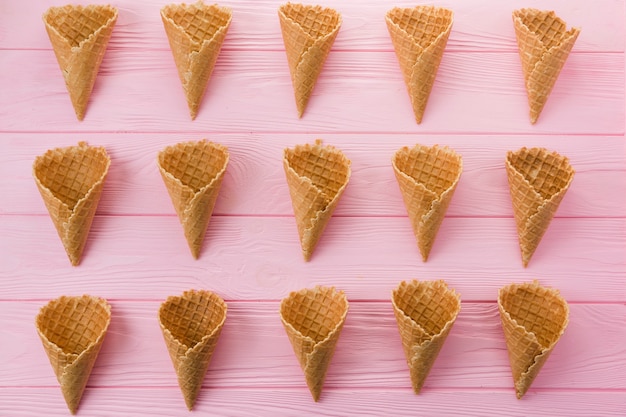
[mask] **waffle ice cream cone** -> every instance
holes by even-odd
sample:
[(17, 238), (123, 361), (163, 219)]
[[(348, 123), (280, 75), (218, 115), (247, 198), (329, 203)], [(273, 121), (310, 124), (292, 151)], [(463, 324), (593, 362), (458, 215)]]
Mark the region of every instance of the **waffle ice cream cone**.
[(575, 172), (569, 163), (568, 158), (542, 148), (524, 148), (514, 152), (508, 151), (506, 161), (506, 168), (518, 234), (523, 264), (526, 267), (539, 244), (573, 179)]
[(36, 318), (35, 324), (45, 350), (59, 383), (67, 405), (72, 414), (76, 413), (85, 388), (101, 347), (110, 322), (110, 305), (103, 299), (87, 295), (81, 296), (63, 296), (50, 302), (42, 308)]
[(530, 121), (534, 124), (537, 120), (547, 101), (557, 79), (580, 32), (578, 28), (566, 29), (566, 23), (555, 15), (554, 11), (545, 11), (529, 8), (513, 11), (513, 19), (524, 76), (530, 110)]
[(403, 197), (423, 261), (427, 260), (437, 234), (455, 190), (462, 172), (462, 159), (458, 154), (449, 148), (436, 145), (429, 147), (418, 144), (412, 148), (404, 147), (395, 153), (391, 163)]
[(304, 289), (297, 292), (293, 292), (281, 302), (280, 311), (281, 319), (297, 358), (304, 373), (307, 385), (314, 400), (318, 401), (322, 390), (326, 374), (347, 315), (348, 307), (348, 301), (343, 291), (338, 291), (331, 287), (324, 287), (318, 286), (311, 289)]
[(284, 44), (287, 56), (299, 117), (302, 117), (321, 70), (334, 42), (342, 22), (340, 14), (333, 9), (316, 6), (287, 3), (280, 6), (278, 11)]
[(181, 296), (170, 296), (161, 306), (159, 310), (159, 321), (168, 351), (178, 378), (178, 382), (188, 409), (192, 409), (200, 392), (203, 381), (227, 315), (227, 306), (223, 299), (214, 293), (202, 290), (192, 290), (184, 292)]
[(319, 139), (314, 145), (299, 145), (292, 149), (285, 149), (283, 163), (299, 233), (304, 260), (309, 261), (319, 239), (332, 215), (349, 180), (350, 174), (350, 162), (341, 151), (331, 146), (324, 146)]
[(170, 146), (159, 152), (157, 160), (160, 172), (183, 228), (188, 244), (193, 256), (197, 259), (201, 250), (204, 238), (217, 198), (229, 159), (227, 147), (205, 140), (195, 142), (185, 142)]
[(444, 281), (413, 281), (402, 281), (397, 288), (392, 291), (392, 303), (397, 323), (410, 372), (410, 376), (415, 394), (419, 393), (455, 321), (461, 306), (459, 294), (449, 288)]
[(167, 5), (161, 9), (161, 16), (186, 97), (191, 117), (195, 119), (201, 102), (227, 32), (232, 18), (232, 13), (229, 8), (216, 5), (205, 5), (201, 0), (193, 4), (173, 4)]
[(498, 306), (508, 351), (517, 398), (522, 398), (527, 391), (545, 363), (568, 325), (569, 308), (566, 302), (560, 295), (558, 290), (542, 287), (535, 281), (531, 283), (512, 284), (500, 289), (498, 297)]
[(71, 262), (75, 266), (79, 264), (91, 225), (96, 211), (110, 163), (110, 159), (103, 147), (91, 147), (84, 142), (80, 142), (77, 146), (53, 149), (36, 158), (33, 167), (33, 175), (38, 188), (65, 249)]
[(385, 18), (389, 33), (400, 65), (410, 98), (417, 123), (421, 123), (423, 116), (451, 30), (453, 22), (453, 12), (447, 9), (433, 6), (420, 5), (412, 8), (394, 8), (388, 11)]
[(83, 120), (88, 102), (103, 58), (118, 15), (117, 9), (108, 5), (90, 5), (86, 6), (74, 5), (68, 5), (61, 7), (50, 7), (43, 16), (44, 23), (68, 90), (77, 118)]

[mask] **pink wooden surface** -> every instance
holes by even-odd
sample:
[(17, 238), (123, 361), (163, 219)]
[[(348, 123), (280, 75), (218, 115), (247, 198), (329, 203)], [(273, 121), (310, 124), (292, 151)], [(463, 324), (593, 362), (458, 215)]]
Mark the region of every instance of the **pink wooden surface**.
[[(191, 122), (158, 12), (168, 0), (115, 0), (120, 14), (83, 123), (76, 120), (41, 19), (42, 12), (63, 0), (0, 1), (0, 416), (69, 415), (34, 328), (33, 321), (39, 307), (58, 295), (88, 293), (108, 298), (112, 305), (113, 321), (79, 410), (81, 416), (166, 416), (187, 414), (156, 319), (157, 307), (165, 298), (191, 288), (211, 289), (225, 298), (230, 310), (194, 413), (225, 416), (362, 415), (416, 415), (623, 416), (626, 412), (626, 157), (625, 63), (626, 21), (624, 0), (566, 0), (544, 1), (451, 0), (436, 2), (455, 11), (455, 22), (422, 125), (416, 125), (383, 18), (387, 8), (420, 3), (402, 0), (319, 1), (342, 12), (343, 24), (304, 117), (298, 120), (276, 12), (280, 0), (231, 0), (220, 3), (233, 8), (233, 21), (197, 119)], [(50, 148), (71, 145), (81, 140), (106, 147), (113, 161), (81, 265), (71, 268), (31, 176), (33, 158)], [(516, 400), (495, 301), (500, 286), (533, 279), (560, 289), (571, 308), (570, 325), (524, 400)], [(228, 146), (231, 158), (200, 259), (193, 261), (156, 166), (156, 153), (168, 144), (205, 137)], [(283, 148), (318, 138), (338, 147), (352, 160), (352, 179), (309, 264), (302, 259), (281, 161)], [(389, 162), (395, 149), (417, 143), (449, 145), (463, 156), (464, 172), (427, 264), (421, 261)], [(577, 174), (528, 269), (522, 269), (503, 160), (506, 152), (525, 146), (543, 146), (568, 156)], [(420, 396), (413, 394), (389, 299), (390, 291), (403, 279), (444, 279), (462, 295), (462, 310)], [(320, 284), (344, 289), (352, 304), (319, 403), (313, 403), (277, 313), (280, 300), (293, 290)], [(537, 125), (530, 124), (510, 12), (520, 7), (549, 8), (582, 31)]]

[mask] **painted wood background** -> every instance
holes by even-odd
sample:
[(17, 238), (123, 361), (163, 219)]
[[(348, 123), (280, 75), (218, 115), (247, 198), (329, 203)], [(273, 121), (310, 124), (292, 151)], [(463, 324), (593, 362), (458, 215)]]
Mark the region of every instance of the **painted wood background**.
[[(197, 120), (191, 121), (158, 11), (168, 0), (113, 0), (120, 14), (83, 123), (76, 120), (40, 15), (50, 6), (64, 4), (61, 0), (0, 1), (0, 416), (69, 415), (33, 324), (38, 308), (59, 295), (89, 293), (107, 298), (112, 305), (112, 323), (79, 410), (80, 416), (170, 416), (187, 414), (155, 316), (163, 299), (191, 288), (213, 289), (229, 303), (228, 317), (194, 414), (223, 416), (488, 415), (551, 416), (620, 416), (626, 414), (626, 275), (625, 0), (451, 0), (435, 2), (454, 10), (454, 25), (422, 125), (416, 125), (383, 17), (391, 6), (411, 6), (421, 1), (319, 0), (343, 13), (343, 24), (304, 117), (298, 120), (277, 16), (278, 0), (225, 0), (234, 17)], [(113, 161), (81, 265), (71, 268), (32, 178), (32, 161), (48, 149), (83, 141), (106, 147)], [(495, 300), (501, 285), (535, 279), (559, 289), (572, 308), (569, 327), (527, 396), (516, 400)], [(203, 137), (227, 145), (231, 158), (200, 260), (192, 259), (156, 166), (156, 153), (167, 145)], [(281, 161), (283, 148), (318, 139), (341, 148), (352, 163), (353, 177), (310, 263), (303, 262)], [(572, 185), (528, 269), (522, 268), (504, 166), (505, 153), (523, 146), (543, 146), (568, 156), (577, 172)], [(449, 145), (463, 156), (464, 172), (428, 262), (422, 263), (389, 161), (396, 149), (417, 143)], [(462, 311), (420, 395), (414, 396), (388, 296), (401, 279), (444, 279), (462, 295)], [(320, 284), (336, 286), (347, 293), (351, 306), (319, 403), (313, 403), (278, 316), (279, 301), (291, 291)], [(510, 12), (523, 6), (550, 9), (582, 31), (538, 123), (531, 126)]]

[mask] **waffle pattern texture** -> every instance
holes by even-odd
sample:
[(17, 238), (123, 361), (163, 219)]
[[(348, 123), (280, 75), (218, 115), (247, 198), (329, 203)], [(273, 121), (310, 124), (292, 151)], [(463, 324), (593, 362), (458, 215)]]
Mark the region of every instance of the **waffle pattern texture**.
[(193, 408), (199, 393), (213, 353), (218, 341), (227, 313), (227, 306), (223, 299), (216, 294), (206, 290), (190, 290), (185, 292), (180, 296), (170, 296), (161, 306), (158, 313), (159, 321), (168, 351), (178, 378), (178, 382), (186, 404), (189, 410)]
[(569, 163), (568, 158), (542, 148), (524, 148), (517, 151), (508, 151), (506, 161), (506, 167), (517, 228), (523, 264), (527, 266), (549, 225), (572, 181), (575, 172)]
[(350, 162), (341, 151), (331, 146), (325, 145), (319, 140), (313, 145), (307, 144), (285, 149), (283, 163), (299, 233), (304, 260), (309, 260), (322, 233), (331, 217), (350, 178)]
[(555, 15), (554, 11), (545, 11), (529, 8), (513, 11), (513, 19), (524, 76), (530, 110), (530, 120), (534, 125), (543, 109), (574, 44), (580, 32), (578, 28), (567, 30), (565, 22)]
[(452, 27), (453, 21), (453, 12), (448, 9), (431, 6), (420, 5), (412, 8), (394, 8), (388, 11), (385, 18), (389, 33), (398, 59), (413, 108), (416, 122), (421, 123), (423, 116)]
[(557, 290), (543, 287), (536, 280), (531, 283), (512, 284), (500, 289), (498, 299), (498, 306), (508, 351), (517, 398), (522, 398), (529, 388), (567, 327), (569, 315), (568, 305)]
[(110, 307), (106, 300), (88, 295), (74, 297), (70, 296), (63, 296), (51, 301), (41, 309), (36, 318), (36, 328), (59, 383), (67, 405), (72, 414), (76, 413), (85, 388), (101, 347), (110, 322)]
[(95, 81), (118, 15), (117, 9), (108, 5), (69, 5), (61, 7), (50, 7), (43, 16), (44, 23), (59, 65), (64, 77), (67, 89), (78, 119), (83, 120), (87, 106)]
[(201, 250), (205, 235), (219, 192), (229, 159), (229, 154), (226, 147), (206, 140), (184, 142), (168, 147), (159, 152), (157, 159), (158, 167), (184, 231), (189, 247), (194, 258), (198, 258)]
[(79, 264), (87, 238), (100, 198), (110, 163), (110, 158), (103, 147), (92, 147), (81, 141), (77, 146), (53, 149), (36, 158), (33, 165), (33, 176), (56, 229), (70, 260), (73, 266)]
[(280, 6), (278, 12), (284, 44), (292, 81), (298, 114), (302, 117), (309, 101), (311, 94), (334, 42), (342, 22), (340, 14), (335, 9), (307, 5), (287, 3)]
[(446, 146), (442, 147), (435, 145), (431, 147), (418, 144), (411, 148), (403, 147), (395, 153), (392, 159), (392, 164), (412, 226), (423, 261), (427, 260), (438, 232), (459, 180), (462, 172), (462, 157)]
[(201, 0), (193, 4), (171, 4), (164, 6), (161, 10), (161, 16), (182, 85), (186, 96), (191, 118), (195, 119), (226, 35), (232, 19), (232, 13), (229, 8), (216, 5), (206, 5)]
[(418, 395), (456, 319), (461, 307), (460, 296), (443, 281), (423, 281), (413, 280), (401, 282), (397, 288), (392, 291), (392, 303), (406, 358), (414, 391)]
[(286, 298), (282, 300), (280, 308), (281, 319), (297, 358), (305, 375), (307, 385), (315, 401), (319, 399), (326, 374), (347, 315), (348, 307), (348, 301), (343, 291), (338, 291), (331, 287), (323, 287), (319, 286), (312, 289), (304, 289), (297, 292), (293, 292)]

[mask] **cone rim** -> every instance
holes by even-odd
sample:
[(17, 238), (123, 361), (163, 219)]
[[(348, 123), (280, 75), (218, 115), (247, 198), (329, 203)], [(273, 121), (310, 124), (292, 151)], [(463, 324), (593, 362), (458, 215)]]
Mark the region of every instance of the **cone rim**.
[[(461, 309), (461, 300), (460, 295), (454, 288), (450, 288), (447, 284), (447, 282), (441, 279), (437, 280), (421, 280), (413, 279), (415, 280), (401, 281), (396, 288), (393, 289), (391, 298), (393, 307), (402, 315), (402, 317), (418, 326), (429, 339), (423, 343), (431, 342), (438, 336), (445, 333), (447, 329), (453, 325)], [(418, 321), (414, 320), (411, 316), (407, 315), (403, 308), (398, 305), (396, 300), (398, 292), (404, 286), (411, 286), (420, 285), (423, 284), (430, 288), (435, 288), (439, 292), (444, 293), (452, 299), (457, 300), (457, 307), (451, 318), (444, 325), (439, 332), (435, 333), (428, 332)]]
[(562, 23), (565, 29), (562, 33), (563, 37), (559, 43), (549, 48), (545, 47), (545, 43), (541, 42), (544, 47), (544, 51), (547, 52), (560, 48), (562, 44), (568, 41), (573, 37), (577, 37), (581, 30), (579, 27), (573, 26), (567, 29), (567, 24), (563, 19), (558, 16), (554, 10), (543, 10), (535, 8), (523, 8), (512, 11), (513, 20), (519, 22), (526, 32), (535, 36), (538, 34), (530, 29), (523, 18), (522, 13), (527, 12), (532, 12), (533, 14), (542, 13), (547, 13), (547, 15), (560, 23)]
[[(161, 173), (173, 181), (180, 187), (190, 191), (194, 194), (194, 198), (206, 190), (213, 187), (218, 180), (223, 176), (227, 168), (230, 159), (230, 155), (227, 147), (218, 143), (204, 139), (197, 141), (186, 141), (167, 146), (158, 152), (157, 159), (157, 163)], [(162, 165), (162, 159), (168, 151), (179, 151), (179, 148), (186, 145), (203, 146), (209, 146), (212, 151), (220, 151), (225, 158), (223, 167), (217, 172), (209, 182), (197, 190), (185, 184)]]
[[(312, 343), (315, 346), (325, 343), (330, 340), (340, 331), (348, 313), (349, 307), (348, 299), (343, 290), (338, 290), (333, 286), (330, 287), (318, 285), (312, 288), (304, 288), (297, 291), (290, 292), (288, 296), (282, 299), (279, 310), (282, 323), (302, 339)], [(285, 317), (284, 311), (286, 303), (296, 296), (301, 295), (305, 296), (315, 291), (323, 291), (327, 297), (335, 297), (339, 300), (341, 300), (344, 307), (341, 315), (330, 332), (322, 340), (316, 340), (309, 336), (306, 336), (289, 321)]]
[(63, 6), (50, 6), (42, 16), (42, 18), (46, 26), (61, 38), (67, 41), (66, 37), (58, 31), (56, 25), (52, 25), (47, 19), (52, 11), (61, 11), (65, 9), (71, 8), (75, 10), (77, 9), (81, 11), (88, 8), (110, 11), (112, 14), (106, 21), (87, 37), (81, 40), (77, 46), (70, 46), (72, 51), (80, 49), (85, 43), (98, 36), (103, 29), (116, 22), (118, 15), (118, 8), (107, 4), (90, 4), (86, 5), (74, 4), (70, 4)]
[[(198, 0), (197, 2), (188, 4), (184, 3), (173, 3), (164, 5), (160, 10), (161, 18), (181, 30), (181, 31), (191, 44), (199, 45), (198, 51), (207, 43), (209, 43), (214, 40), (219, 33), (228, 30), (229, 27), (232, 21), (232, 10), (230, 7), (216, 4), (205, 4), (202, 0)], [(218, 11), (228, 16), (225, 23), (218, 28), (212, 35), (210, 38), (203, 39), (202, 42), (194, 41), (193, 37), (191, 37), (186, 29), (175, 21), (171, 16), (167, 14), (169, 10), (184, 8), (188, 7), (196, 7), (199, 9), (204, 9), (214, 11)]]
[[(512, 283), (507, 285), (499, 289), (497, 303), (500, 311), (510, 322), (514, 324), (516, 329), (520, 329), (524, 331), (524, 333), (531, 335), (532, 340), (540, 346), (543, 352), (552, 350), (558, 342), (569, 324), (569, 306), (566, 300), (563, 298), (558, 289), (549, 287), (542, 286), (537, 279), (530, 282)], [(522, 289), (530, 289), (543, 291), (556, 299), (564, 307), (565, 319), (559, 334), (557, 338), (547, 345), (542, 344), (536, 334), (525, 327), (514, 318), (505, 307), (502, 300), (505, 293), (510, 293)]]
[[(386, 12), (385, 17), (387, 23), (393, 25), (404, 33), (407, 37), (413, 41), (413, 43), (421, 48), (423, 53), (428, 50), (432, 49), (441, 39), (445, 34), (450, 32), (454, 21), (454, 11), (445, 7), (423, 4), (412, 7), (394, 7)], [(401, 11), (403, 12), (418, 9), (419, 11), (428, 10), (432, 13), (441, 11), (446, 13), (447, 22), (445, 29), (441, 31), (433, 41), (425, 48), (421, 46), (417, 38), (407, 32), (405, 28), (400, 25), (393, 19), (392, 15), (396, 12)]]
[[(430, 195), (435, 197), (434, 201), (438, 201), (441, 200), (455, 188), (459, 181), (463, 170), (463, 163), (462, 156), (453, 149), (446, 145), (442, 146), (436, 144), (432, 146), (423, 145), (418, 143), (411, 148), (405, 146), (397, 150), (392, 157), (392, 164), (394, 171)], [(442, 192), (438, 193), (426, 187), (424, 183), (416, 180), (416, 179), (398, 167), (397, 160), (401, 153), (406, 152), (410, 154), (415, 150), (420, 150), (429, 154), (432, 152), (442, 151), (451, 156), (459, 163), (459, 171), (453, 183)]]
[[(193, 289), (184, 291), (181, 295), (170, 295), (161, 304), (158, 311), (159, 324), (164, 334), (185, 348), (185, 355), (187, 355), (191, 352), (198, 350), (203, 346), (206, 341), (216, 336), (221, 330), (226, 320), (228, 307), (224, 299), (215, 292), (207, 290), (198, 290)], [(176, 300), (183, 299), (195, 294), (199, 294), (203, 297), (207, 297), (212, 303), (214, 305), (221, 309), (223, 314), (220, 320), (216, 325), (212, 327), (210, 333), (205, 334), (201, 339), (192, 346), (182, 343), (179, 338), (175, 336), (163, 322), (161, 318), (161, 313), (164, 309), (168, 308), (170, 303)]]
[[(55, 350), (69, 357), (73, 357), (73, 363), (80, 357), (85, 355), (90, 349), (99, 344), (106, 334), (111, 320), (111, 306), (105, 298), (94, 296), (88, 294), (84, 294), (79, 296), (63, 295), (51, 300), (39, 309), (38, 313), (35, 320), (36, 328), (38, 333), (43, 340), (55, 348)], [(107, 320), (101, 332), (95, 340), (90, 342), (87, 347), (77, 354), (77, 353), (68, 352), (62, 347), (48, 338), (46, 334), (41, 328), (46, 326), (43, 320), (45, 311), (53, 306), (63, 304), (73, 300), (86, 300), (95, 301), (95, 305), (101, 307), (107, 314)]]

